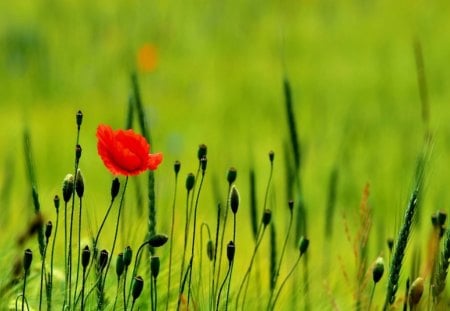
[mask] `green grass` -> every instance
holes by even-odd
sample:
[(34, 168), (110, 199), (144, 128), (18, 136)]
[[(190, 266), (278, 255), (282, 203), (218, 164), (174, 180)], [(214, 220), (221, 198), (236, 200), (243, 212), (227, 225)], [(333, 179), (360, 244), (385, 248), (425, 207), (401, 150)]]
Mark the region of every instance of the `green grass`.
[[(157, 232), (170, 233), (174, 182), (173, 163), (178, 159), (182, 162), (176, 209), (176, 246), (181, 249), (183, 240), (185, 176), (197, 169), (196, 147), (201, 143), (208, 145), (208, 169), (200, 198), (197, 225), (206, 222), (215, 229), (217, 200), (225, 207), (228, 186), (226, 176), (229, 167), (236, 167), (241, 204), (237, 216), (238, 227), (235, 260), (230, 295), (237, 290), (254, 246), (250, 212), (249, 170), (255, 169), (259, 210), (261, 214), (266, 182), (269, 176), (268, 151), (275, 150), (274, 172), (268, 203), (276, 222), (278, 245), (282, 245), (289, 219), (284, 172), (283, 146), (289, 141), (283, 94), (283, 79), (287, 76), (291, 85), (295, 115), (302, 151), (301, 175), (303, 197), (308, 213), (308, 237), (312, 243), (308, 251), (309, 299), (313, 310), (332, 309), (334, 301), (341, 311), (355, 306), (356, 273), (352, 244), (347, 241), (342, 214), (344, 210), (351, 237), (357, 235), (361, 190), (368, 181), (370, 188), (369, 204), (372, 209), (372, 228), (367, 251), (368, 267), (382, 253), (386, 262), (385, 275), (377, 286), (372, 306), (380, 308), (386, 296), (388, 264), (387, 237), (396, 237), (401, 225), (403, 213), (412, 189), (416, 162), (423, 147), (423, 128), (414, 54), (414, 40), (421, 40), (430, 106), (430, 126), (433, 135), (432, 152), (427, 163), (420, 209), (421, 227), (414, 227), (402, 266), (397, 296), (402, 296), (415, 251), (421, 253), (419, 268), (424, 265), (431, 226), (428, 218), (439, 208), (447, 211), (450, 144), (450, 72), (447, 67), (450, 50), (450, 5), (443, 1), (432, 4), (422, 1), (346, 1), (338, 4), (330, 1), (244, 1), (233, 3), (198, 1), (194, 3), (155, 1), (71, 1), (59, 2), (40, 0), (31, 2), (5, 1), (0, 3), (0, 191), (0, 264), (4, 267), (0, 277), (0, 288), (8, 281), (16, 257), (21, 257), (25, 248), (33, 249), (34, 258), (27, 286), (27, 297), (33, 308), (37, 307), (39, 276), (38, 245), (34, 237), (18, 248), (16, 241), (33, 217), (33, 206), (23, 153), (22, 139), (25, 127), (29, 130), (40, 205), (45, 220), (56, 221), (52, 197), (60, 193), (64, 175), (73, 172), (73, 150), (76, 132), (74, 115), (80, 108), (85, 115), (80, 140), (83, 150), (81, 165), (86, 187), (83, 203), (83, 221), (82, 242), (89, 243), (89, 234), (97, 229), (108, 206), (111, 175), (103, 166), (96, 152), (95, 129), (99, 123), (109, 123), (115, 128), (125, 127), (128, 97), (131, 92), (130, 74), (135, 68), (135, 52), (146, 42), (154, 43), (158, 52), (158, 64), (155, 72), (139, 75), (143, 103), (150, 122), (153, 150), (164, 152), (164, 163), (156, 172)], [(124, 221), (134, 225), (124, 225), (117, 249), (121, 251), (129, 244), (136, 251), (147, 233), (147, 205), (136, 207), (137, 182), (129, 183)], [(268, 233), (258, 253), (253, 279), (261, 278), (261, 289), (270, 294), (270, 242)], [(158, 278), (158, 302), (161, 310), (165, 306), (169, 253), (167, 246), (157, 251), (162, 262)], [(323, 217), (327, 209), (330, 178), (333, 170), (339, 171), (331, 224)], [(280, 273), (280, 282), (297, 259), (298, 251), (290, 241)], [(276, 304), (281, 310), (289, 307), (293, 283), (288, 283)], [(182, 252), (174, 251), (172, 285), (177, 289)], [(112, 214), (102, 236), (106, 248), (111, 246), (115, 222)], [(63, 279), (62, 242), (58, 239), (55, 278)], [(248, 290), (247, 303), (258, 301), (263, 295), (255, 287)], [(20, 285), (0, 303), (1, 308), (14, 300), (21, 290)], [(149, 297), (149, 273), (143, 269), (139, 272), (144, 278), (144, 296)], [(208, 289), (197, 303), (202, 310), (209, 306)], [(295, 282), (302, 289), (304, 285), (302, 277), (303, 265), (299, 265)], [(145, 195), (147, 176), (135, 177)], [(63, 286), (61, 282), (53, 296), (58, 303)], [(115, 294), (115, 279), (106, 295), (111, 299)], [(331, 238), (325, 237), (324, 226), (333, 227)], [(429, 276), (425, 281), (425, 301), (428, 295)], [(230, 225), (224, 245), (231, 239), (232, 229)], [(205, 268), (202, 279), (207, 279), (209, 271)], [(224, 255), (222, 271), (228, 266)], [(304, 294), (301, 289), (297, 294), (300, 301)], [(324, 270), (323, 262), (331, 266)]]

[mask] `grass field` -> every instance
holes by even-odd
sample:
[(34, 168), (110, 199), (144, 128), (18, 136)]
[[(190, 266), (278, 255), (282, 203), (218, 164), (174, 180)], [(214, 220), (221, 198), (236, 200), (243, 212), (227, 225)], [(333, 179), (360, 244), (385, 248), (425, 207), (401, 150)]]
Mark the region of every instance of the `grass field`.
[[(236, 186), (240, 196), (235, 258), (230, 291), (230, 309), (235, 309), (235, 299), (255, 245), (252, 235), (250, 171), (255, 171), (258, 222), (262, 213), (270, 170), (268, 152), (274, 150), (273, 177), (269, 187), (266, 208), (272, 209), (272, 222), (263, 239), (251, 275), (246, 309), (265, 309), (270, 293), (271, 255), (278, 263), (289, 222), (288, 199), (295, 200), (294, 219), (298, 216), (297, 204), (302, 201), (307, 214), (307, 232), (294, 221), (278, 285), (297, 259), (301, 232), (311, 241), (307, 252), (281, 294), (275, 309), (343, 310), (368, 309), (372, 286), (372, 265), (378, 256), (384, 257), (385, 273), (376, 288), (370, 309), (381, 310), (387, 295), (390, 253), (385, 240), (398, 237), (414, 187), (418, 158), (425, 156), (417, 210), (403, 259), (394, 309), (402, 310), (406, 278), (424, 277), (425, 293), (416, 309), (443, 309), (450, 303), (447, 287), (435, 304), (431, 292), (437, 274), (441, 250), (445, 250), (446, 234), (439, 240), (429, 218), (439, 210), (448, 213), (450, 140), (450, 71), (447, 67), (450, 53), (450, 6), (447, 2), (405, 1), (260, 1), (221, 2), (217, 1), (59, 1), (0, 1), (0, 133), (0, 264), (4, 267), (0, 277), (0, 309), (14, 308), (15, 299), (22, 294), (23, 270), (12, 287), (7, 285), (14, 277), (13, 264), (29, 247), (34, 253), (26, 294), (31, 311), (39, 308), (39, 278), (41, 266), (36, 236), (19, 246), (17, 242), (35, 216), (26, 167), (23, 138), (29, 132), (39, 200), (44, 220), (55, 222), (54, 195), (61, 195), (63, 178), (73, 170), (76, 135), (75, 113), (80, 109), (84, 115), (80, 136), (83, 152), (80, 164), (85, 183), (81, 247), (90, 245), (109, 204), (112, 176), (97, 154), (95, 133), (99, 124), (110, 124), (115, 130), (126, 126), (128, 103), (132, 93), (131, 74), (137, 72), (144, 109), (151, 132), (151, 151), (164, 153), (164, 161), (155, 172), (156, 231), (169, 235), (169, 242), (157, 251), (162, 267), (158, 282), (158, 311), (166, 308), (169, 253), (170, 244), (174, 249), (170, 309), (176, 309), (184, 231), (187, 174), (198, 170), (197, 147), (203, 143), (208, 146), (208, 165), (199, 199), (195, 259), (193, 269), (193, 293), (190, 309), (212, 310), (209, 277), (212, 267), (206, 267), (206, 240), (200, 246), (201, 223), (207, 223), (215, 234), (217, 204), (226, 205), (228, 185), (226, 178), (229, 167), (237, 168)], [(129, 244), (135, 252), (148, 235), (147, 173), (130, 179), (116, 250), (111, 264), (114, 269), (117, 254)], [(301, 161), (297, 176), (302, 186), (285, 179), (289, 172), (295, 172), (283, 85), (285, 80), (290, 82)], [(62, 230), (58, 233), (55, 266), (54, 308), (59, 309), (64, 301), (64, 248)], [(142, 310), (150, 309), (148, 253), (138, 271), (144, 277), (144, 292), (135, 305)], [(175, 236), (170, 236), (175, 179), (172, 166), (177, 159), (181, 162), (177, 191)], [(116, 209), (112, 210), (103, 232), (101, 244), (108, 249), (114, 233)], [(151, 68), (147, 69), (136, 59), (147, 46), (156, 52), (150, 56)], [(113, 268), (105, 294), (110, 303), (116, 295), (116, 278)], [(332, 213), (327, 209), (332, 172), (337, 175)], [(229, 212), (224, 247), (232, 237), (232, 219)], [(85, 309), (97, 310), (96, 296), (90, 296)], [(138, 133), (142, 130), (136, 117), (133, 126)], [(276, 229), (276, 238), (270, 239), (272, 227)], [(221, 295), (221, 310), (225, 305), (225, 294)], [(427, 89), (421, 100), (420, 87)], [(228, 265), (224, 254), (222, 270)], [(200, 248), (204, 252), (200, 267)], [(199, 270), (204, 277), (199, 285)], [(428, 132), (430, 144), (423, 138)], [(421, 58), (424, 67), (416, 65)]]

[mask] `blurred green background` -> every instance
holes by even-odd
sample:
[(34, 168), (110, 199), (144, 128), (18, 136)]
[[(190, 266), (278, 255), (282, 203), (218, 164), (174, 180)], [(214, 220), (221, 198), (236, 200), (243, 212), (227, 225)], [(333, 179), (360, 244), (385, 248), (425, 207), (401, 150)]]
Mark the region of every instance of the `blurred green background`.
[[(433, 135), (433, 149), (426, 176), (426, 187), (422, 216), (428, 221), (429, 214), (438, 209), (447, 210), (449, 177), (448, 160), (450, 155), (450, 71), (448, 67), (450, 51), (450, 3), (446, 1), (287, 1), (152, 1), (23, 0), (0, 2), (0, 182), (2, 209), (0, 216), (1, 249), (14, 245), (14, 237), (25, 228), (32, 214), (24, 164), (22, 138), (24, 129), (28, 128), (31, 134), (40, 197), (45, 216), (53, 216), (52, 199), (60, 190), (63, 177), (72, 170), (76, 110), (82, 110), (85, 116), (81, 137), (83, 149), (82, 166), (87, 185), (86, 204), (94, 223), (98, 222), (106, 205), (111, 177), (96, 154), (95, 129), (99, 123), (108, 123), (114, 128), (124, 127), (130, 86), (130, 74), (136, 70), (136, 59), (139, 48), (150, 43), (156, 50), (156, 68), (149, 72), (138, 71), (142, 95), (151, 125), (153, 150), (165, 153), (164, 163), (156, 173), (160, 229), (167, 229), (173, 190), (172, 163), (177, 159), (182, 162), (181, 185), (188, 172), (196, 169), (196, 151), (199, 143), (208, 144), (209, 172), (202, 214), (211, 216), (215, 206), (214, 181), (220, 185), (224, 196), (226, 170), (232, 165), (238, 169), (238, 184), (243, 202), (249, 202), (247, 173), (252, 166), (256, 169), (261, 203), (269, 169), (266, 152), (273, 149), (276, 154), (272, 208), (281, 212), (286, 201), (284, 186), (283, 144), (288, 142), (282, 82), (286, 76), (291, 83), (303, 154), (302, 173), (304, 196), (309, 212), (312, 257), (322, 255), (324, 215), (329, 175), (334, 166), (339, 170), (337, 209), (347, 211), (351, 218), (356, 215), (363, 187), (367, 181), (371, 186), (370, 202), (374, 217), (374, 233), (370, 259), (382, 252), (385, 238), (394, 235), (411, 188), (415, 164), (423, 143), (424, 125), (422, 121), (413, 46), (415, 40), (420, 41), (423, 50), (430, 105), (430, 125)], [(350, 248), (344, 236), (340, 212), (335, 215), (335, 237), (340, 249), (329, 250), (332, 259)], [(249, 215), (244, 204), (241, 221), (245, 225)], [(341, 279), (330, 283), (346, 293)], [(311, 264), (312, 276), (321, 271), (321, 267)], [(324, 290), (320, 284), (312, 289), (317, 295)], [(244, 225), (241, 233), (250, 233), (250, 226)]]

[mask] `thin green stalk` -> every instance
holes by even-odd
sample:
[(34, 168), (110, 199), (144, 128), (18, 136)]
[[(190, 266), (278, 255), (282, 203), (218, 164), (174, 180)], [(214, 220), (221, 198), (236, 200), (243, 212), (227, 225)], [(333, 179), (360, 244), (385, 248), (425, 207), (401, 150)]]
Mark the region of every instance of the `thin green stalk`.
[(191, 192), (190, 190), (187, 191), (186, 202), (186, 212), (185, 219), (186, 217), (185, 224), (184, 240), (183, 251), (180, 274), (180, 283), (179, 281), (180, 286), (179, 291), (179, 295), (183, 294), (182, 293), (182, 289), (181, 291), (183, 277), (186, 253), (188, 240), (189, 228), (189, 196)]
[(64, 302), (64, 307), (66, 304), (67, 299), (68, 281), (68, 266), (67, 247), (68, 247), (67, 240), (67, 232), (68, 228), (67, 223), (67, 202), (65, 202), (64, 207), (64, 258), (65, 276), (64, 291), (65, 295)]
[(376, 284), (374, 281), (373, 286), (371, 291), (370, 298), (368, 308), (367, 310), (370, 311), (371, 309), (371, 307), (373, 299), (376, 286)]
[[(115, 298), (113, 306), (113, 309), (111, 310), (116, 310), (116, 304), (118, 299), (120, 287), (120, 276), (119, 276), (117, 281), (117, 285)], [(105, 274), (105, 278), (106, 280), (106, 276)]]
[(78, 227), (78, 249), (77, 268), (76, 278), (75, 287), (74, 296), (74, 300), (75, 302), (77, 290), (78, 286), (79, 274), (81, 259), (81, 234), (82, 214), (82, 197), (80, 197), (79, 200), (79, 208)]
[[(123, 281), (123, 294), (124, 310), (128, 309), (127, 308), (127, 304), (126, 293), (126, 282), (127, 276), (128, 266), (125, 266)], [(130, 283), (132, 283), (131, 281)]]
[(217, 257), (218, 241), (220, 228), (221, 210), (220, 203), (218, 204), (217, 213), (216, 231), (215, 235), (214, 254), (213, 263), (212, 280), (210, 298), (210, 308), (212, 309), (214, 306), (214, 300), (216, 296), (215, 283), (215, 277), (216, 263)]
[(102, 287), (103, 289), (106, 282), (106, 276), (108, 275), (108, 271), (112, 260), (114, 257), (114, 253), (117, 237), (118, 230), (120, 221), (120, 217), (122, 209), (123, 209), (125, 193), (127, 188), (128, 180), (128, 175), (126, 178), (121, 197), (119, 207), (116, 224), (113, 242), (110, 255), (105, 271), (105, 276)]
[(302, 257), (303, 254), (301, 252), (294, 265), (291, 269), (286, 277), (281, 284), (279, 289), (278, 290), (272, 305), (270, 309), (274, 311), (275, 305), (283, 288), (288, 280), (295, 270)]
[[(232, 184), (230, 183), (229, 182), (228, 190), (227, 203), (225, 208), (225, 212), (222, 227), (222, 229), (220, 241), (220, 245), (218, 246), (219, 252), (218, 264), (217, 273), (217, 280), (220, 280), (221, 269), (222, 257), (223, 253), (224, 237), (226, 229), (226, 226), (229, 207), (229, 197), (231, 189)], [(217, 292), (219, 284), (217, 282), (217, 287), (215, 291)]]
[(189, 307), (191, 288), (191, 284), (193, 267), (194, 259), (195, 239), (196, 235), (196, 228), (197, 214), (199, 199), (204, 179), (205, 174), (205, 170), (203, 170), (202, 176), (200, 182), (199, 188), (197, 194), (195, 202), (194, 212), (193, 225), (193, 232), (192, 241), (191, 256), (192, 266), (191, 270), (189, 274), (188, 289), (188, 305)]
[(203, 229), (205, 226), (208, 234), (208, 236), (209, 240), (207, 241), (211, 240), (210, 228), (209, 227), (207, 223), (203, 223), (201, 224), (200, 233), (200, 246), (201, 244), (200, 251), (200, 265), (198, 265), (202, 268), (199, 271), (199, 276), (197, 285), (198, 291), (199, 293), (200, 291), (200, 286), (202, 283), (202, 274), (203, 268), (202, 270), (203, 264), (203, 240), (204, 242), (203, 235)]
[(168, 282), (167, 289), (166, 310), (167, 311), (168, 311), (170, 298), (170, 293), (171, 277), (172, 267), (173, 245), (174, 232), (175, 220), (175, 212), (176, 200), (177, 192), (178, 176), (178, 172), (179, 171), (175, 170), (175, 179), (174, 194), (172, 207), (172, 211), (171, 230), (170, 236), (171, 242), (170, 240), (169, 261)]
[(52, 301), (53, 278), (54, 257), (54, 253), (56, 240), (58, 230), (59, 222), (59, 210), (60, 209), (56, 208), (56, 223), (55, 230), (52, 243), (51, 256), (50, 273), (49, 286), (48, 284), (49, 291), (47, 303), (47, 311), (51, 311)]
[(43, 309), (42, 308), (42, 300), (43, 286), (44, 288), (43, 284), (45, 273), (45, 262), (48, 243), (48, 242), (48, 240), (44, 249), (44, 252), (41, 265), (40, 285), (39, 304), (39, 310)]
[(291, 229), (293, 221), (293, 209), (290, 208), (290, 212), (289, 223), (287, 232), (285, 240), (283, 245), (282, 250), (280, 257), (280, 258), (276, 272), (273, 282), (273, 288), (271, 291), (267, 307), (267, 311), (268, 309), (269, 311), (274, 292), (278, 279), (280, 273), (281, 267), (286, 249), (286, 248), (290, 234)]
[(253, 264), (257, 251), (260, 245), (266, 229), (266, 225), (265, 227), (261, 222), (259, 229), (258, 230), (258, 238), (256, 242), (255, 246), (250, 262), (249, 266), (247, 269), (238, 291), (238, 293), (236, 299), (236, 310), (238, 310), (240, 296), (245, 283), (248, 280)]
[[(22, 294), (22, 301), (21, 310), (24, 311), (25, 299), (26, 286), (27, 276), (27, 272), (25, 272), (23, 285)], [(28, 306), (27, 307), (28, 309)]]
[(154, 300), (154, 308), (153, 310), (157, 311), (157, 278), (155, 277), (153, 277), (153, 283), (154, 281), (153, 287), (154, 297), (153, 302)]
[[(229, 276), (231, 272), (232, 266), (232, 262), (230, 262), (226, 275), (221, 285), (219, 290), (218, 295), (216, 306), (216, 309), (214, 310), (219, 310), (220, 299), (221, 293), (225, 284), (228, 279)], [(228, 297), (227, 300), (228, 302)]]
[[(230, 291), (232, 276), (234, 265), (234, 261), (232, 261), (230, 266), (229, 268), (230, 272), (229, 272), (230, 274), (228, 282), (227, 292), (226, 299), (226, 306), (225, 310), (228, 310), (229, 295)], [(233, 242), (235, 246), (236, 244), (236, 213), (233, 213), (234, 218), (233, 227)]]
[(81, 296), (81, 311), (83, 311), (85, 306), (84, 295), (85, 289), (86, 273), (86, 269), (87, 268), (83, 267), (82, 277), (82, 281)]

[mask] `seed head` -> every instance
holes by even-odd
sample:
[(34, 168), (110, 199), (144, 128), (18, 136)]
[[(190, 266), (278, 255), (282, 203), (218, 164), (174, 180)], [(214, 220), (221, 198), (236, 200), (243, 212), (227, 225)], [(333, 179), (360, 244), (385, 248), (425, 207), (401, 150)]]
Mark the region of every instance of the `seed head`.
[(384, 261), (382, 257), (378, 257), (373, 268), (373, 279), (374, 283), (378, 283), (382, 277), (384, 272)]
[(150, 261), (151, 272), (152, 276), (156, 279), (159, 273), (160, 269), (160, 260), (159, 256), (151, 256)]
[(234, 167), (230, 167), (232, 168), (229, 168), (227, 176), (227, 180), (230, 186), (234, 183), (237, 177), (237, 171)]
[(71, 198), (73, 193), (74, 185), (74, 176), (71, 174), (67, 174), (63, 182), (63, 188), (62, 190), (63, 194), (63, 198), (66, 204)]
[(274, 151), (271, 150), (269, 153), (269, 159), (271, 163), (273, 163), (275, 154)]
[(138, 299), (142, 291), (144, 283), (143, 278), (140, 276), (136, 276), (133, 281), (132, 294), (134, 300)]
[(394, 244), (394, 240), (392, 238), (388, 238), (387, 241), (387, 245), (390, 252), (392, 253), (392, 251)]
[(120, 189), (120, 183), (118, 178), (117, 177), (113, 179), (111, 187), (111, 196), (112, 200), (114, 200), (118, 194)]
[(424, 289), (424, 281), (422, 277), (418, 277), (411, 285), (410, 289), (409, 298), (410, 307), (412, 307), (418, 304), (419, 303), (423, 293)]
[(82, 266), (85, 270), (89, 264), (90, 260), (91, 253), (89, 247), (86, 245), (83, 250), (82, 253), (82, 259), (81, 257)]
[(189, 193), (193, 188), (195, 183), (195, 177), (193, 173), (189, 173), (186, 180), (186, 188)]
[(230, 199), (230, 206), (233, 213), (236, 214), (238, 210), (239, 204), (240, 199), (239, 194), (235, 186), (232, 186), (231, 190)]
[(31, 249), (26, 249), (24, 253), (23, 264), (24, 269), (26, 273), (29, 271), (32, 261), (32, 253)]
[(76, 180), (76, 184), (75, 186), (76, 192), (79, 198), (82, 198), (84, 193), (84, 179), (80, 169), (77, 170)]

